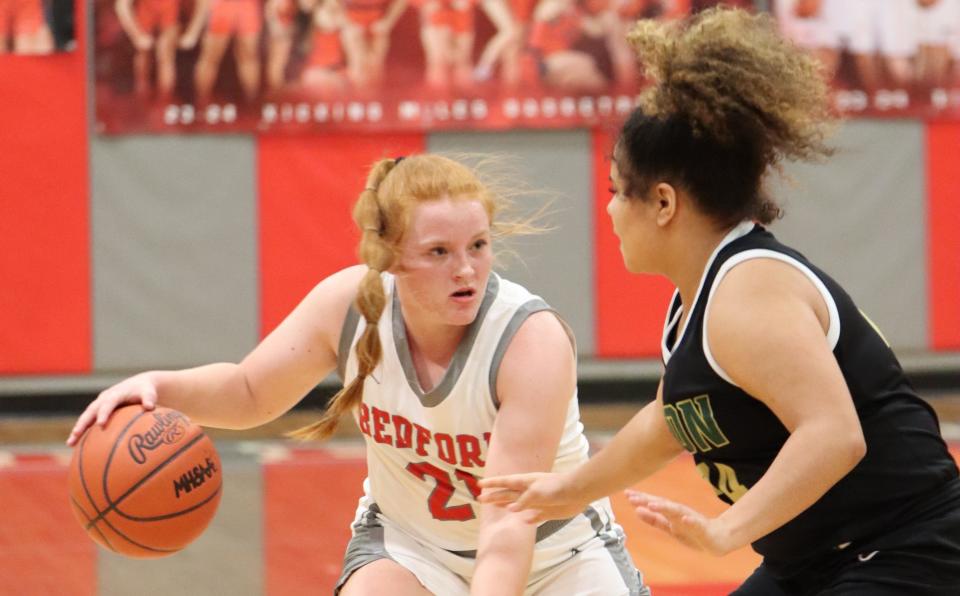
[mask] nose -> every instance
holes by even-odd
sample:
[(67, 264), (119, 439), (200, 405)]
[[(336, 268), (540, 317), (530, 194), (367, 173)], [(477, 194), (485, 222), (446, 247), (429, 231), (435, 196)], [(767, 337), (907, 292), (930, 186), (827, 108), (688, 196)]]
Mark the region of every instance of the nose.
[(475, 269), (471, 260), (470, 256), (465, 253), (459, 253), (454, 266), (454, 274), (457, 279), (463, 279), (468, 278), (473, 275)]

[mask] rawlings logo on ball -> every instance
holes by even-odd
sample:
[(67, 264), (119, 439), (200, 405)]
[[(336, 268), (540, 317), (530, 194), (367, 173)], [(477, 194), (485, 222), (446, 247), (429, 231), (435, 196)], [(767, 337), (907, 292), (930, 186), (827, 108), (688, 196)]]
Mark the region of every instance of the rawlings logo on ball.
[(146, 451), (151, 451), (164, 444), (173, 444), (180, 440), (185, 434), (185, 427), (188, 421), (184, 415), (175, 411), (161, 413), (153, 413), (155, 422), (145, 433), (132, 435), (128, 442), (128, 449), (133, 460), (140, 465), (146, 462)]

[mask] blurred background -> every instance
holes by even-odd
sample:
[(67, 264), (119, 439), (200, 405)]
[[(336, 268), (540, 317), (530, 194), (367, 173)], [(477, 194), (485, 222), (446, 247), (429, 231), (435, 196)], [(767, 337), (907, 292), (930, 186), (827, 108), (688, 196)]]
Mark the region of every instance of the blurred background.
[[(160, 561), (131, 561), (98, 550), (73, 520), (66, 503), (66, 435), (77, 414), (102, 389), (136, 371), (241, 359), (322, 277), (355, 261), (356, 234), (348, 213), (373, 159), (419, 152), (490, 153), (503, 157), (523, 185), (554, 199), (550, 219), (555, 231), (511, 245), (521, 257), (503, 260), (501, 273), (532, 288), (566, 317), (578, 337), (580, 390), (584, 419), (595, 449), (652, 396), (660, 370), (659, 345), (663, 311), (672, 290), (664, 280), (626, 274), (606, 213), (609, 159), (616, 128), (642, 84), (617, 70), (617, 29), (639, 17), (668, 19), (701, 9), (711, 2), (558, 2), (560, 12), (570, 10), (607, 28), (582, 25), (561, 49), (588, 73), (574, 83), (544, 76), (524, 79), (523, 60), (544, 47), (531, 36), (552, 0), (509, 4), (519, 45), (514, 65), (508, 53), (493, 63), (492, 72), (427, 80), (416, 5), (405, 8), (391, 33), (387, 84), (351, 77), (344, 51), (339, 92), (306, 84), (318, 6), (296, 5), (290, 18), (291, 53), (268, 88), (270, 18), (254, 40), (262, 77), (249, 97), (233, 57), (245, 32), (226, 29), (227, 52), (209, 97), (198, 94), (195, 67), (213, 30), (208, 24), (194, 47), (175, 49), (173, 86), (156, 78), (170, 52), (137, 50), (111, 3), (76, 3), (76, 47), (44, 57), (0, 54), (0, 505), (7, 515), (0, 529), (0, 594), (268, 594), (328, 593), (339, 568), (363, 474), (362, 445), (349, 422), (333, 443), (311, 447), (287, 443), (281, 433), (311, 419), (336, 386), (329, 378), (280, 421), (249, 432), (210, 431), (223, 456), (227, 486), (212, 529), (186, 551)], [(833, 18), (829, 2), (731, 2), (775, 14), (787, 35), (822, 56), (844, 121), (833, 140), (838, 154), (824, 165), (786, 165), (769, 187), (787, 212), (771, 229), (837, 279), (884, 332), (917, 388), (938, 409), (947, 439), (958, 441), (960, 370), (960, 119), (955, 73), (960, 7), (952, 2), (878, 1)], [(747, 551), (713, 561), (632, 524), (624, 502), (614, 499), (636, 560), (660, 594), (723, 594), (749, 573), (757, 559)], [(652, 478), (648, 488), (710, 511), (720, 507), (685, 458)], [(483, 6), (476, 6), (475, 63), (498, 29)], [(188, 29), (194, 6), (184, 0), (173, 14), (178, 35)], [(546, 54), (533, 74), (575, 68)], [(15, 21), (3, 12), (1, 32)]]

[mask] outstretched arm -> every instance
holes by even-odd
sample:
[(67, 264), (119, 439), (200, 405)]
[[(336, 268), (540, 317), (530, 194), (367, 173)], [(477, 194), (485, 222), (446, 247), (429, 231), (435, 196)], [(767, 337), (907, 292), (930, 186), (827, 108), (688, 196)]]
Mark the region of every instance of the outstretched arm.
[(79, 417), (67, 441), (71, 445), (75, 444), (86, 428), (93, 424), (105, 424), (113, 410), (123, 404), (140, 402), (147, 410), (159, 405), (179, 410), (200, 425), (236, 429), (253, 427), (277, 418), (292, 407), (336, 367), (340, 328), (366, 268), (359, 265), (339, 272), (319, 283), (278, 327), (239, 363), (218, 363), (177, 371), (153, 371), (139, 374), (104, 390)]
[(184, 33), (179, 40), (179, 48), (188, 50), (192, 49), (198, 42), (209, 11), (209, 0), (196, 0), (194, 4), (194, 11)]
[(382, 35), (389, 34), (392, 30), (396, 23), (406, 10), (408, 4), (408, 0), (393, 0), (387, 8), (383, 17), (373, 25), (376, 32)]
[(573, 471), (565, 474), (530, 474), (488, 478), (480, 482), (482, 488), (481, 501), (508, 506), (511, 511), (529, 510), (524, 515), (528, 522), (536, 522), (549, 519), (563, 519), (579, 512), (591, 502), (637, 483), (656, 471), (681, 452), (682, 448), (670, 432), (662, 413), (662, 384), (656, 399), (638, 412), (599, 453)]
[(708, 316), (707, 328), (710, 348), (717, 363), (739, 387), (768, 407), (791, 433), (767, 471), (734, 505), (716, 518), (707, 518), (681, 505), (644, 495), (630, 497), (641, 519), (668, 532), (690, 546), (720, 555), (747, 545), (787, 523), (819, 499), (860, 461), (866, 451), (863, 433), (848, 388), (825, 336), (830, 322), (826, 304), (812, 283), (797, 268), (771, 259), (754, 259), (736, 266), (723, 279), (715, 293)]

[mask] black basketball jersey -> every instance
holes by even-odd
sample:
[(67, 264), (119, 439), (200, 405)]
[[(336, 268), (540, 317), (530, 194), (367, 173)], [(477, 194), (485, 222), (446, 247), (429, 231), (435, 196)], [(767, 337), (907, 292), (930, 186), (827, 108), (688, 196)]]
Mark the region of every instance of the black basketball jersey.
[(935, 412), (914, 391), (882, 335), (838, 284), (794, 250), (781, 244), (763, 227), (746, 222), (731, 231), (709, 260), (687, 321), (678, 338), (677, 328), (682, 310), (679, 293), (673, 297), (664, 330), (663, 352), (664, 360), (663, 397), (665, 418), (674, 436), (694, 457), (699, 472), (711, 483), (720, 498), (732, 504), (763, 476), (788, 437), (788, 431), (768, 407), (733, 384), (713, 359), (705, 340), (705, 315), (715, 286), (730, 267), (752, 258), (774, 258), (792, 264), (811, 279), (825, 299), (831, 316), (827, 338), (848, 386), (863, 429), (868, 451), (859, 464), (806, 511), (752, 545), (770, 566), (807, 557), (816, 552), (874, 536), (925, 514), (936, 500), (946, 482), (958, 476), (957, 468), (941, 437)]

